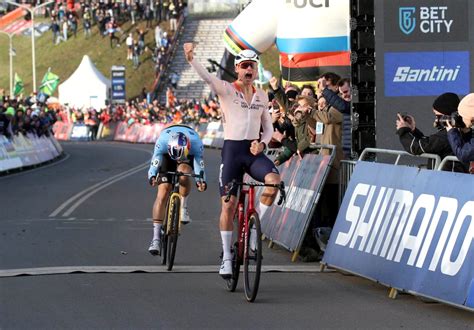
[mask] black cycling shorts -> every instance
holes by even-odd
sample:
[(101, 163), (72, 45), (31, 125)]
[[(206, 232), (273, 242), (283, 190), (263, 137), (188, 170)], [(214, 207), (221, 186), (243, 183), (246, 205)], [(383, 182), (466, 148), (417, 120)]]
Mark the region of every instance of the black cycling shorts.
[(171, 183), (172, 177), (171, 175), (167, 175), (160, 173), (162, 172), (167, 172), (169, 171), (174, 172), (176, 171), (179, 164), (184, 163), (189, 165), (194, 170), (193, 166), (194, 162), (194, 157), (192, 156), (188, 157), (187, 161), (178, 162), (170, 158), (169, 154), (164, 154), (163, 156), (162, 163), (160, 167), (160, 172), (157, 176), (157, 183), (158, 185), (162, 183)]
[[(261, 182), (265, 182), (265, 176), (270, 173), (280, 174), (272, 161), (263, 153), (261, 153), (256, 156), (250, 153), (251, 140), (238, 141), (230, 140), (225, 140), (222, 151), (222, 162), (220, 166), (219, 183), (221, 196), (225, 196), (228, 192), (226, 185), (235, 179), (238, 182), (242, 182), (244, 174), (247, 173), (254, 179)], [(237, 195), (237, 190), (235, 187), (231, 193), (231, 194), (235, 196)]]

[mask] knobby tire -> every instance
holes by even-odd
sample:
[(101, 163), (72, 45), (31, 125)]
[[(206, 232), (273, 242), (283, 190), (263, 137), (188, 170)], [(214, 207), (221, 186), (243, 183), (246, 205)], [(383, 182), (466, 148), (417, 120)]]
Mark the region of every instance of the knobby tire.
[(168, 254), (167, 259), (167, 267), (168, 271), (171, 271), (173, 266), (178, 238), (179, 232), (179, 225), (180, 201), (180, 197), (173, 197), (172, 206), (171, 204), (172, 209), (168, 219), (169, 228), (169, 232), (167, 246), (167, 250)]
[(162, 265), (166, 265), (167, 261), (167, 254), (168, 236), (167, 232), (168, 234), (167, 228), (169, 223), (168, 219), (169, 209), (170, 200), (169, 199), (166, 206), (165, 217), (165, 218), (163, 222), (162, 231), (160, 234), (160, 241), (161, 247), (160, 251), (161, 255), (161, 263)]

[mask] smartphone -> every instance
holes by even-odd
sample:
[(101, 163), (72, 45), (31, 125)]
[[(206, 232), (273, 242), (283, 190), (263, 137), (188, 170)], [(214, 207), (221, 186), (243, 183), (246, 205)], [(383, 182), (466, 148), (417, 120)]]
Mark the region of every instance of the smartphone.
[(273, 113), (279, 113), (280, 111), (280, 107), (278, 103), (274, 101), (273, 104)]

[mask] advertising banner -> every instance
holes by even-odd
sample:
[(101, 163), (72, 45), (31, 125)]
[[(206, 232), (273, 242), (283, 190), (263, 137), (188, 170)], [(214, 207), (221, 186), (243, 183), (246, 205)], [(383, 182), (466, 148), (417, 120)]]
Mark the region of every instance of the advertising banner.
[(468, 0), (418, 0), (414, 1), (410, 0), (401, 0), (397, 1), (385, 1), (384, 25), (385, 39), (386, 42), (441, 42), (468, 41), (468, 35), (465, 30), (468, 26)]
[[(298, 157), (294, 157), (279, 167), (281, 178), (285, 183), (287, 199), (285, 203), (280, 206), (275, 204), (279, 197), (277, 196), (275, 203), (266, 213), (262, 219), (262, 231), (267, 238), (291, 251), (298, 251), (301, 245), (310, 221), (313, 210), (318, 200), (327, 175), (330, 160), (330, 156), (326, 156), (311, 154), (307, 154), (301, 161)], [(260, 194), (263, 189), (259, 189)]]
[(469, 52), (465, 51), (459, 52), (446, 52), (395, 52), (385, 53), (384, 69), (385, 73), (385, 96), (436, 96), (444, 93), (448, 91), (462, 95), (470, 93), (470, 69)]
[(82, 123), (75, 123), (72, 128), (72, 131), (70, 135), (70, 140), (75, 141), (81, 140), (82, 141), (86, 141), (90, 139), (90, 130), (88, 126)]
[(472, 91), (474, 84), (474, 76), (471, 66), (474, 61), (474, 44), (472, 40), (474, 29), (472, 22), (474, 15), (474, 2), (467, 0), (395, 0), (391, 1), (374, 1), (375, 27), (375, 49), (377, 69), (375, 73), (376, 85), (376, 147), (386, 149), (403, 149), (394, 128), (398, 112), (412, 115), (416, 121), (416, 126), (426, 137), (437, 132), (433, 128), (434, 115), (432, 111), (432, 104), (439, 95), (448, 92), (456, 93), (461, 98)]
[(436, 299), (470, 308), (474, 308), (474, 176), (468, 174), (423, 170), (411, 167), (365, 162), (358, 162), (353, 173), (342, 204), (323, 259), (324, 263), (368, 278), (394, 288), (412, 292)]
[(125, 66), (112, 66), (111, 71), (111, 96), (112, 104), (121, 104), (125, 103), (126, 97), (126, 88), (125, 90), (126, 83)]
[(126, 135), (128, 127), (127, 123), (123, 122), (119, 122), (116, 130), (114, 140), (119, 141), (126, 141)]

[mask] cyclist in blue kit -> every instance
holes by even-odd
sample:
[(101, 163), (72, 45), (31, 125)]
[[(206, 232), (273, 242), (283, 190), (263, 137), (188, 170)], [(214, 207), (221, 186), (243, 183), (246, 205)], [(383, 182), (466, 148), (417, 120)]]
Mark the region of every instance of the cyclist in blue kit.
[[(258, 54), (249, 49), (241, 51), (235, 58), (235, 71), (238, 76), (237, 81), (230, 83), (219, 79), (215, 76), (210, 74), (194, 57), (194, 45), (186, 42), (183, 46), (186, 59), (200, 76), (219, 97), (222, 113), (222, 120), (224, 131), (224, 143), (222, 151), (222, 160), (219, 179), (221, 198), (221, 210), (219, 226), (221, 234), (223, 254), (222, 262), (219, 273), (223, 278), (230, 278), (232, 271), (232, 260), (231, 250), (233, 223), (233, 218), (237, 204), (237, 189), (231, 192), (232, 196), (229, 202), (225, 202), (226, 189), (228, 184), (233, 180), (241, 182), (246, 171), (255, 179), (268, 184), (280, 184), (279, 172), (273, 163), (263, 152), (273, 136), (273, 127), (271, 117), (268, 111), (268, 95), (262, 90), (254, 87), (253, 83), (258, 75), (257, 69), (259, 61)], [(266, 211), (272, 204), (279, 189), (272, 187), (266, 187), (263, 192), (256, 208), (261, 219)], [(256, 245), (256, 228), (252, 228), (250, 236), (251, 247)]]
[[(172, 188), (171, 183), (171, 176), (164, 173), (170, 171), (172, 172), (177, 171), (185, 173), (192, 173), (193, 169), (196, 175), (202, 175), (202, 178), (196, 178), (196, 184), (199, 191), (205, 191), (207, 187), (203, 157), (203, 145), (197, 133), (189, 127), (184, 125), (173, 125), (163, 129), (158, 139), (155, 144), (153, 155), (148, 173), (148, 181), (153, 186), (158, 186), (158, 192), (153, 207), (152, 215), (153, 219), (153, 237), (148, 251), (153, 255), (160, 255), (160, 233), (164, 218), (167, 199)], [(182, 176), (179, 180), (180, 185), (179, 192), (181, 196), (182, 205), (180, 217), (183, 224), (191, 223), (187, 206), (187, 201), (191, 186), (190, 178)]]

